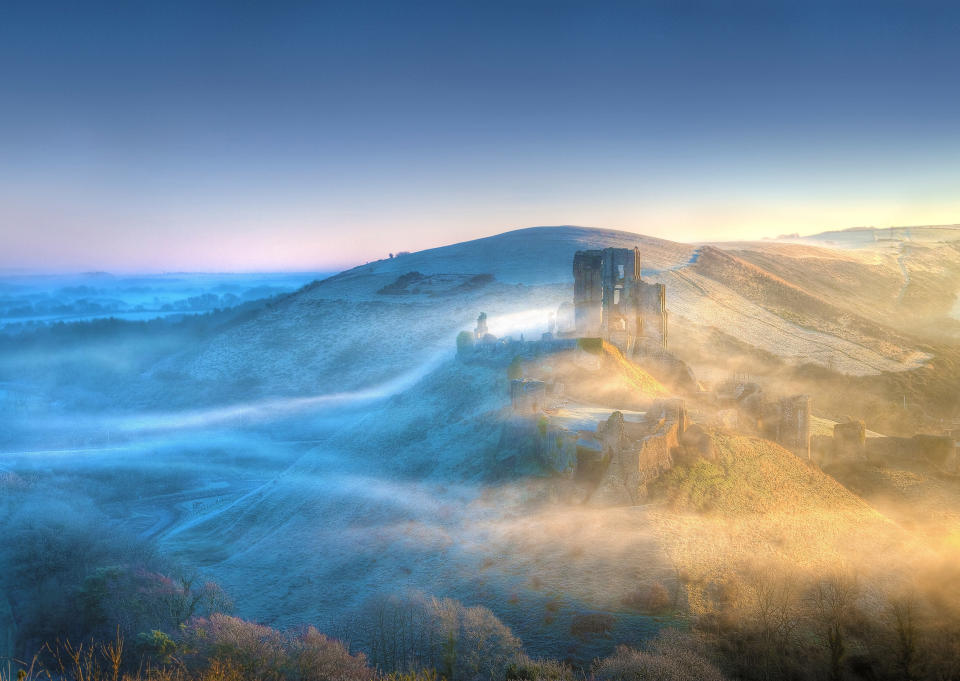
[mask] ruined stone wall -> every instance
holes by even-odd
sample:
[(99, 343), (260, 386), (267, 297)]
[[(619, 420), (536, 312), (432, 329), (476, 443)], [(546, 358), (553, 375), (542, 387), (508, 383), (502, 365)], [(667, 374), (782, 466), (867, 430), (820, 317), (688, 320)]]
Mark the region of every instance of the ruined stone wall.
[(612, 341), (616, 340), (615, 335), (624, 335), (624, 344), (631, 344), (638, 328), (638, 312), (634, 290), (635, 284), (640, 280), (640, 258), (638, 250), (608, 248), (603, 250), (602, 263), (603, 272), (602, 281), (602, 316), (601, 327), (605, 338)]
[(641, 503), (648, 494), (648, 484), (674, 465), (674, 452), (681, 450), (680, 439), (686, 426), (686, 410), (684, 401), (680, 399), (665, 399), (654, 402), (649, 409), (643, 422), (625, 422), (621, 412), (614, 412), (607, 421), (599, 426), (594, 437), (600, 448), (600, 463), (604, 467), (595, 489), (589, 496), (590, 503), (600, 505), (624, 505)]
[(816, 461), (822, 463), (826, 463), (830, 461), (833, 456), (834, 438), (832, 435), (811, 435), (811, 458)]
[(614, 412), (594, 430), (570, 430), (554, 423), (546, 416), (527, 415), (513, 420), (528, 423), (528, 430), (513, 428), (514, 437), (520, 438), (524, 432), (532, 434), (537, 460), (543, 469), (558, 473), (568, 481), (572, 501), (600, 505), (631, 505), (643, 502), (648, 493), (648, 485), (673, 467), (677, 456), (711, 456), (710, 438), (700, 426), (687, 427), (686, 404), (680, 399), (664, 399), (653, 403), (642, 421), (625, 421), (622, 412)]
[(635, 284), (640, 326), (638, 333), (638, 350), (642, 352), (652, 352), (666, 350), (668, 342), (668, 323), (665, 294), (665, 286), (661, 284), (653, 284), (640, 281)]
[(457, 358), (465, 363), (499, 367), (505, 367), (509, 365), (513, 358), (519, 356), (526, 359), (531, 359), (543, 355), (577, 349), (577, 341), (573, 338), (558, 338), (548, 334), (536, 341), (522, 341), (509, 338), (495, 338), (488, 334), (483, 341), (458, 349)]
[(778, 426), (777, 441), (786, 448), (801, 458), (810, 459), (810, 432), (811, 410), (811, 397), (804, 395), (797, 395), (780, 400), (780, 420)]
[(575, 253), (573, 264), (574, 286), (574, 308), (575, 326), (577, 334), (581, 336), (599, 336), (602, 323), (603, 271), (603, 256), (601, 250), (588, 250)]
[(667, 316), (664, 285), (643, 282), (641, 278), (641, 261), (639, 249), (608, 248), (601, 250), (577, 251), (573, 261), (574, 284), (574, 312), (576, 333), (581, 337), (600, 337), (614, 344), (626, 353), (663, 351), (667, 346)]
[(851, 421), (846, 423), (839, 423), (834, 426), (833, 456), (837, 459), (850, 460), (857, 460), (864, 459), (866, 455), (866, 429), (863, 421)]
[(637, 440), (626, 440), (613, 450), (605, 474), (590, 499), (591, 503), (599, 505), (630, 505), (639, 503), (646, 499), (648, 492), (648, 484), (673, 467), (672, 452), (678, 448), (678, 424), (660, 420), (647, 435)]
[(510, 390), (511, 404), (514, 412), (525, 414), (534, 414), (538, 413), (547, 406), (547, 387), (544, 382), (524, 379), (513, 379), (510, 384)]
[(577, 461), (577, 447), (578, 433), (548, 422), (542, 425), (538, 424), (539, 437), (538, 456), (540, 461), (547, 470), (567, 476), (573, 475)]
[[(808, 460), (811, 456), (811, 398), (806, 395), (797, 395), (776, 399), (769, 397), (758, 383), (737, 381), (729, 381), (720, 384), (714, 392), (718, 415), (724, 422), (732, 422), (736, 428), (756, 433), (762, 437), (777, 442), (801, 458)], [(735, 410), (735, 419), (729, 413), (731, 409)]]
[(865, 438), (865, 455), (869, 460), (882, 461), (889, 459), (925, 460), (948, 472), (958, 472), (957, 467), (958, 454), (956, 441), (952, 437), (918, 434), (910, 438), (896, 437)]
[(556, 315), (556, 330), (558, 335), (576, 335), (576, 324), (575, 307), (571, 302), (567, 301), (559, 305)]
[(833, 436), (813, 436), (812, 441), (813, 455), (823, 463), (866, 461), (877, 463), (896, 460), (927, 461), (947, 473), (960, 473), (960, 447), (955, 439), (947, 434), (943, 436), (920, 434), (909, 437), (866, 437), (866, 426), (861, 420), (836, 424)]

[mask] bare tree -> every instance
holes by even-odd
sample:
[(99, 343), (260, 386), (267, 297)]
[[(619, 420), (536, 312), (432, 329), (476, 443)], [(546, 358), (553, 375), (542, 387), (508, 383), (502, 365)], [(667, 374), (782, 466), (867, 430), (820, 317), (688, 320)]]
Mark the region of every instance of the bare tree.
[(884, 614), (893, 634), (892, 649), (894, 655), (896, 668), (901, 681), (913, 681), (917, 678), (916, 671), (920, 630), (920, 604), (916, 593), (912, 588), (901, 593), (890, 596)]
[(843, 664), (847, 651), (847, 629), (855, 613), (860, 590), (858, 580), (853, 572), (844, 568), (839, 568), (833, 573), (816, 580), (812, 585), (809, 596), (810, 609), (814, 624), (822, 639), (828, 655), (828, 678), (832, 681), (842, 680)]
[(753, 567), (747, 570), (747, 577), (743, 585), (743, 601), (741, 607), (745, 610), (742, 619), (750, 629), (756, 641), (760, 667), (763, 678), (777, 678), (781, 676), (789, 654), (794, 645), (794, 636), (802, 617), (800, 585), (795, 573), (785, 566), (766, 564)]

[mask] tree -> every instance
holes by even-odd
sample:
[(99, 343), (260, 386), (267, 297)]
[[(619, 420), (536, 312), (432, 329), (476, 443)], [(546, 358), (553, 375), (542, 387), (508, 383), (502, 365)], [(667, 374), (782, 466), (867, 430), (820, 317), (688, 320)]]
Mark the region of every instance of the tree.
[(742, 585), (743, 599), (741, 621), (746, 622), (747, 634), (754, 640), (760, 660), (759, 670), (764, 678), (782, 677), (789, 653), (794, 647), (794, 634), (801, 620), (800, 593), (796, 576), (787, 566), (760, 564), (748, 569)]
[(841, 681), (843, 665), (847, 651), (847, 628), (855, 612), (859, 591), (859, 585), (854, 574), (844, 569), (839, 570), (814, 582), (809, 597), (814, 623), (820, 634), (828, 655), (828, 678), (832, 681)]
[(474, 341), (473, 334), (467, 331), (461, 331), (458, 335), (456, 341), (458, 354), (463, 354), (472, 349), (474, 345)]
[(899, 594), (890, 596), (884, 613), (893, 635), (892, 648), (896, 668), (902, 681), (913, 681), (916, 677), (915, 668), (918, 654), (919, 624), (919, 603), (916, 593), (911, 589)]
[(448, 681), (466, 681), (479, 678), (501, 681), (505, 678), (508, 668), (522, 652), (521, 641), (485, 607), (466, 607), (456, 600), (431, 598), (420, 594), (413, 594), (405, 597), (384, 596), (373, 599), (366, 604), (365, 615), (349, 638), (370, 652), (372, 663), (384, 671), (408, 672), (426, 668), (436, 668)]

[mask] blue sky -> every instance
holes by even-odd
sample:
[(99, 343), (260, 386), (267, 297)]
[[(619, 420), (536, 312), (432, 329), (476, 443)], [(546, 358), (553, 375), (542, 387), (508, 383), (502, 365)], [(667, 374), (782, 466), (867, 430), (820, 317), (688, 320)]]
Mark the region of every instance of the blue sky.
[(955, 3), (671, 2), (412, 2), (46, 3), (40, 0), (0, 5), (0, 267), (51, 270), (234, 270), (336, 267), (525, 226), (567, 223), (619, 228), (680, 240), (743, 238), (853, 226), (960, 222), (960, 10)]

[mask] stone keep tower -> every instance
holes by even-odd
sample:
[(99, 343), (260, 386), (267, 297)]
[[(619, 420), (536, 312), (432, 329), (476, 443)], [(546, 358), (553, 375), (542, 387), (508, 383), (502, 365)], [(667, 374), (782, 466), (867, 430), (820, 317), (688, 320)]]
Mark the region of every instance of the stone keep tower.
[(574, 319), (577, 336), (599, 335), (602, 319), (602, 299), (603, 283), (602, 278), (603, 266), (602, 251), (596, 250), (576, 252), (573, 263), (574, 285)]
[(665, 289), (663, 285), (644, 282), (641, 277), (641, 264), (639, 248), (630, 249), (616, 248), (580, 251), (575, 254), (573, 263), (574, 283), (574, 305), (576, 334), (581, 337), (600, 337), (613, 343), (626, 353), (665, 350), (667, 341), (667, 316), (665, 302)]

